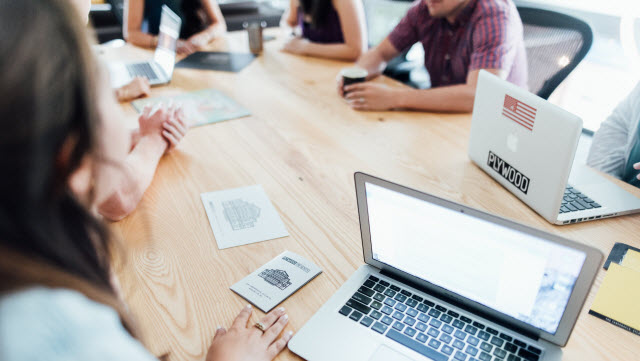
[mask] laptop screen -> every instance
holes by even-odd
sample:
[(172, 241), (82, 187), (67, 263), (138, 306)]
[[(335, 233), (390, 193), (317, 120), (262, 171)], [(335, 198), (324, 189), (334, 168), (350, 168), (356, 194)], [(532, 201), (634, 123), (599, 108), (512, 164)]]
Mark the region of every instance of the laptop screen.
[(552, 334), (556, 332), (586, 258), (585, 253), (515, 230), (369, 183), (365, 183), (373, 259), (407, 273)]
[(162, 10), (160, 26), (158, 37), (158, 43), (153, 60), (164, 70), (166, 76), (170, 76), (172, 74), (175, 63), (175, 54), (181, 26), (181, 19), (165, 5)]

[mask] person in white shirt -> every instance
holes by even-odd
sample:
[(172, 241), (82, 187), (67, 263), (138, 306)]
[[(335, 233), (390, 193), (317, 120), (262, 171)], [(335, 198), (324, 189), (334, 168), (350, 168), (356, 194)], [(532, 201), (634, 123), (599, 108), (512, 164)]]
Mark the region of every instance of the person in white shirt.
[(610, 116), (602, 123), (600, 128), (594, 135), (587, 161), (587, 165), (604, 172), (635, 186), (640, 188), (640, 139), (639, 135), (640, 111), (640, 82), (632, 92), (618, 105)]

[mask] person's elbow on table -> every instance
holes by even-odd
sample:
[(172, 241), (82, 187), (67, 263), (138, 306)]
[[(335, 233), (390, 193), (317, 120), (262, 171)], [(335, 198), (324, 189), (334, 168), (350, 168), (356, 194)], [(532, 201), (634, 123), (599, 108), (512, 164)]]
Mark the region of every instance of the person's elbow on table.
[(114, 222), (120, 221), (134, 211), (141, 197), (136, 196), (137, 191), (122, 189), (117, 189), (103, 202), (99, 205), (98, 210), (101, 215), (107, 220)]
[(356, 61), (363, 55), (364, 51), (361, 47), (355, 46), (348, 46), (348, 49), (344, 55), (344, 56), (343, 60), (350, 61)]

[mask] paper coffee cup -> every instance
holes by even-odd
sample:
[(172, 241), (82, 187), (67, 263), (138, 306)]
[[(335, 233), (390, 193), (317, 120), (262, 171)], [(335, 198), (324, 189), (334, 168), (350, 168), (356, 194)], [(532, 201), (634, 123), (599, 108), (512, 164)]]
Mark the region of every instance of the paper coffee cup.
[(359, 67), (352, 67), (348, 68), (342, 69), (340, 73), (343, 79), (343, 87), (353, 84), (358, 83), (365, 82), (368, 75), (367, 70)]

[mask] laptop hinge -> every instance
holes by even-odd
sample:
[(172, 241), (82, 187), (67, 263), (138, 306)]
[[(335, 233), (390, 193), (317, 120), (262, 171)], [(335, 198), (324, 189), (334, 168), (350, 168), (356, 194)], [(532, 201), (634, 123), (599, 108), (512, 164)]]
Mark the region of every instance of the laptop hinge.
[(442, 294), (438, 294), (410, 280), (391, 273), (385, 270), (381, 270), (381, 274), (387, 277), (391, 278), (423, 292), (433, 297), (453, 305), (470, 313), (477, 315), (497, 324), (527, 337), (536, 341), (540, 339), (538, 334), (517, 326), (510, 324), (498, 319), (494, 316), (480, 310), (470, 308), (470, 307), (461, 303), (455, 299)]

